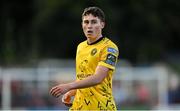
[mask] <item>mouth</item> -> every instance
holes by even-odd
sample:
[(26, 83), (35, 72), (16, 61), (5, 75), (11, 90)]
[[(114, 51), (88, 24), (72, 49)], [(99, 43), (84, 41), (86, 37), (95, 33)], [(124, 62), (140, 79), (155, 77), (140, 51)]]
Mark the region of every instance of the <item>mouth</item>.
[(86, 34), (92, 34), (94, 32), (90, 30), (86, 32), (88, 33)]

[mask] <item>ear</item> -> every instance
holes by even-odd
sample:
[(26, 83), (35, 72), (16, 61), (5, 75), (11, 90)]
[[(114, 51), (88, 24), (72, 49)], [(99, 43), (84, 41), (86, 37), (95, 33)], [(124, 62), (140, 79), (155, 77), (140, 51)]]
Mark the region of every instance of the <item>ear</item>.
[(101, 24), (102, 30), (105, 26), (105, 22), (101, 22)]

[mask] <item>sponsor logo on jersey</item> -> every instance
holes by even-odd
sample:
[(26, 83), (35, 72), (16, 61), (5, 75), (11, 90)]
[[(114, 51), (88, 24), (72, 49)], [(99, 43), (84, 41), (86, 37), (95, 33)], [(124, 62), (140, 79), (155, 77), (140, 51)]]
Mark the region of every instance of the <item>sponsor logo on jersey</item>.
[(115, 49), (110, 47), (108, 47), (107, 51), (112, 53), (117, 54), (119, 52)]

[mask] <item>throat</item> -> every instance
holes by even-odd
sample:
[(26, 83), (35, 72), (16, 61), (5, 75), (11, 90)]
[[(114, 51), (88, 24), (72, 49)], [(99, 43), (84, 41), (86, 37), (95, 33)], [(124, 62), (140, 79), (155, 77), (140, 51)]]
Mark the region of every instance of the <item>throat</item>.
[(97, 39), (87, 39), (88, 44), (91, 44), (97, 41)]
[(95, 39), (87, 39), (87, 41), (88, 45), (92, 45), (97, 43), (103, 39), (105, 37), (100, 36), (102, 37), (99, 37)]

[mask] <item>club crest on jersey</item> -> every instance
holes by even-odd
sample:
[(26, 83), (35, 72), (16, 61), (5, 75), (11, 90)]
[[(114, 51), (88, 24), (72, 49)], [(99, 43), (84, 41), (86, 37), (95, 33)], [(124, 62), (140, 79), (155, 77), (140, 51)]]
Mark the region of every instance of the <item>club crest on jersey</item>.
[(117, 54), (119, 52), (115, 49), (110, 47), (108, 47), (107, 51), (112, 53)]
[(93, 56), (97, 53), (97, 49), (95, 47), (91, 52), (92, 57)]

